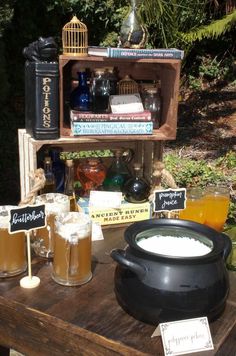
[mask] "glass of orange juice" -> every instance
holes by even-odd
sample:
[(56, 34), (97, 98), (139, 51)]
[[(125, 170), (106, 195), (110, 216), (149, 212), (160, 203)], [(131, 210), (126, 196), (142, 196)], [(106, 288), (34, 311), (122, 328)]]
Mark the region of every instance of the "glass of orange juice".
[(210, 186), (206, 188), (204, 197), (205, 209), (205, 219), (204, 224), (220, 232), (222, 231), (228, 215), (230, 199), (229, 190), (226, 186)]
[(204, 223), (205, 219), (204, 214), (205, 213), (203, 195), (204, 194), (201, 188), (199, 187), (193, 187), (191, 188), (187, 188), (186, 193), (186, 208), (182, 210), (180, 210), (179, 217), (181, 219), (189, 220), (200, 223)]

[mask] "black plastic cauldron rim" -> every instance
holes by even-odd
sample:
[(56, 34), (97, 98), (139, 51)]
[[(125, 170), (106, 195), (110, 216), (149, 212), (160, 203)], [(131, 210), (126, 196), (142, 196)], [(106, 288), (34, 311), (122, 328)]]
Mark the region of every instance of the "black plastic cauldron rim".
[[(164, 219), (152, 219), (139, 221), (132, 224), (125, 230), (124, 234), (125, 240), (131, 248), (145, 255), (145, 257), (151, 259), (160, 258), (173, 260), (184, 261), (190, 261), (195, 262), (200, 260), (202, 261), (211, 259), (219, 256), (221, 252), (223, 255), (223, 248), (225, 243), (224, 239), (228, 237), (223, 234), (205, 225), (195, 222), (189, 220), (177, 219)], [(205, 255), (197, 256), (174, 256), (170, 255), (158, 254), (153, 252), (147, 251), (138, 246), (135, 240), (138, 233), (142, 232), (146, 229), (150, 230), (151, 229), (156, 226), (168, 226), (173, 225), (177, 227), (181, 227), (188, 228), (194, 231), (203, 235), (207, 238), (213, 243), (213, 247), (211, 251)]]

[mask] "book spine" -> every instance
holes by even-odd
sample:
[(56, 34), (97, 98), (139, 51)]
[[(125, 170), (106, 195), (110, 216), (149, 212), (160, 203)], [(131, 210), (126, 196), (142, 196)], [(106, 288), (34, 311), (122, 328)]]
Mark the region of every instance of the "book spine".
[(130, 135), (147, 135), (152, 134), (153, 130), (153, 122), (111, 122), (113, 123), (105, 122), (72, 122), (72, 131), (73, 135)]
[(79, 112), (71, 111), (71, 115), (70, 116), (72, 121), (87, 122), (100, 122), (121, 121), (130, 121), (137, 122), (142, 121), (140, 122), (146, 121), (150, 121), (152, 120), (150, 111), (145, 111), (140, 113), (122, 114), (111, 114), (113, 113), (107, 114), (102, 114), (83, 112)]
[(25, 61), (25, 96), (26, 100), (25, 105), (25, 121), (26, 130), (32, 135), (34, 139), (46, 140), (47, 139), (57, 139), (59, 136), (59, 113), (58, 109), (59, 103), (59, 72), (58, 63), (42, 63)]
[(183, 59), (184, 53), (182, 50), (175, 50), (177, 49), (169, 50), (162, 50), (154, 49), (150, 50), (146, 49), (132, 49), (112, 48), (108, 48), (108, 52), (107, 53), (109, 58), (129, 58), (127, 59), (134, 58), (138, 58), (142, 59), (149, 58), (155, 59), (153, 58), (168, 59)]

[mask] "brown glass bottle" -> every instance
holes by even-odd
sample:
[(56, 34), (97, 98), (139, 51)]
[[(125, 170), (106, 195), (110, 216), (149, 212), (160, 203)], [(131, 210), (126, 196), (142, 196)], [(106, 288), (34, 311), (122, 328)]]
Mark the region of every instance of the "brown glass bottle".
[(81, 184), (82, 188), (81, 196), (87, 196), (85, 197), (89, 196), (90, 191), (100, 189), (105, 178), (106, 174), (106, 168), (103, 164), (100, 159), (96, 158), (88, 158), (88, 159), (78, 165), (76, 173), (77, 173), (77, 177)]
[(42, 194), (56, 192), (56, 184), (55, 177), (52, 170), (52, 162), (51, 157), (47, 156), (46, 156), (44, 160), (44, 168), (45, 180), (46, 178), (44, 189), (43, 187), (40, 191), (40, 194)]
[(147, 181), (147, 180), (142, 177), (142, 169), (140, 164), (139, 163), (135, 163), (133, 167), (134, 169), (134, 177), (129, 179), (124, 185), (123, 190), (125, 200), (132, 203), (142, 203), (148, 200), (148, 199), (150, 192), (150, 185)]
[(65, 183), (64, 194), (68, 196), (69, 196), (70, 202), (70, 211), (78, 211), (78, 205), (77, 205), (75, 192), (74, 185), (74, 164), (73, 160), (66, 160), (65, 163), (65, 169), (66, 167), (65, 176)]

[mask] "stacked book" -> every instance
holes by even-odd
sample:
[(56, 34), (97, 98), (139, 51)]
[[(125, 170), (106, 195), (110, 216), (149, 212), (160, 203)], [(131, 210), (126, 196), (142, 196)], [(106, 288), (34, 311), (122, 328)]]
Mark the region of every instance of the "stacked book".
[(153, 124), (150, 111), (146, 110), (136, 113), (121, 113), (117, 114), (113, 113), (100, 113), (84, 112), (73, 110), (71, 110), (70, 114), (72, 135), (76, 136), (81, 135), (151, 135), (153, 132)]

